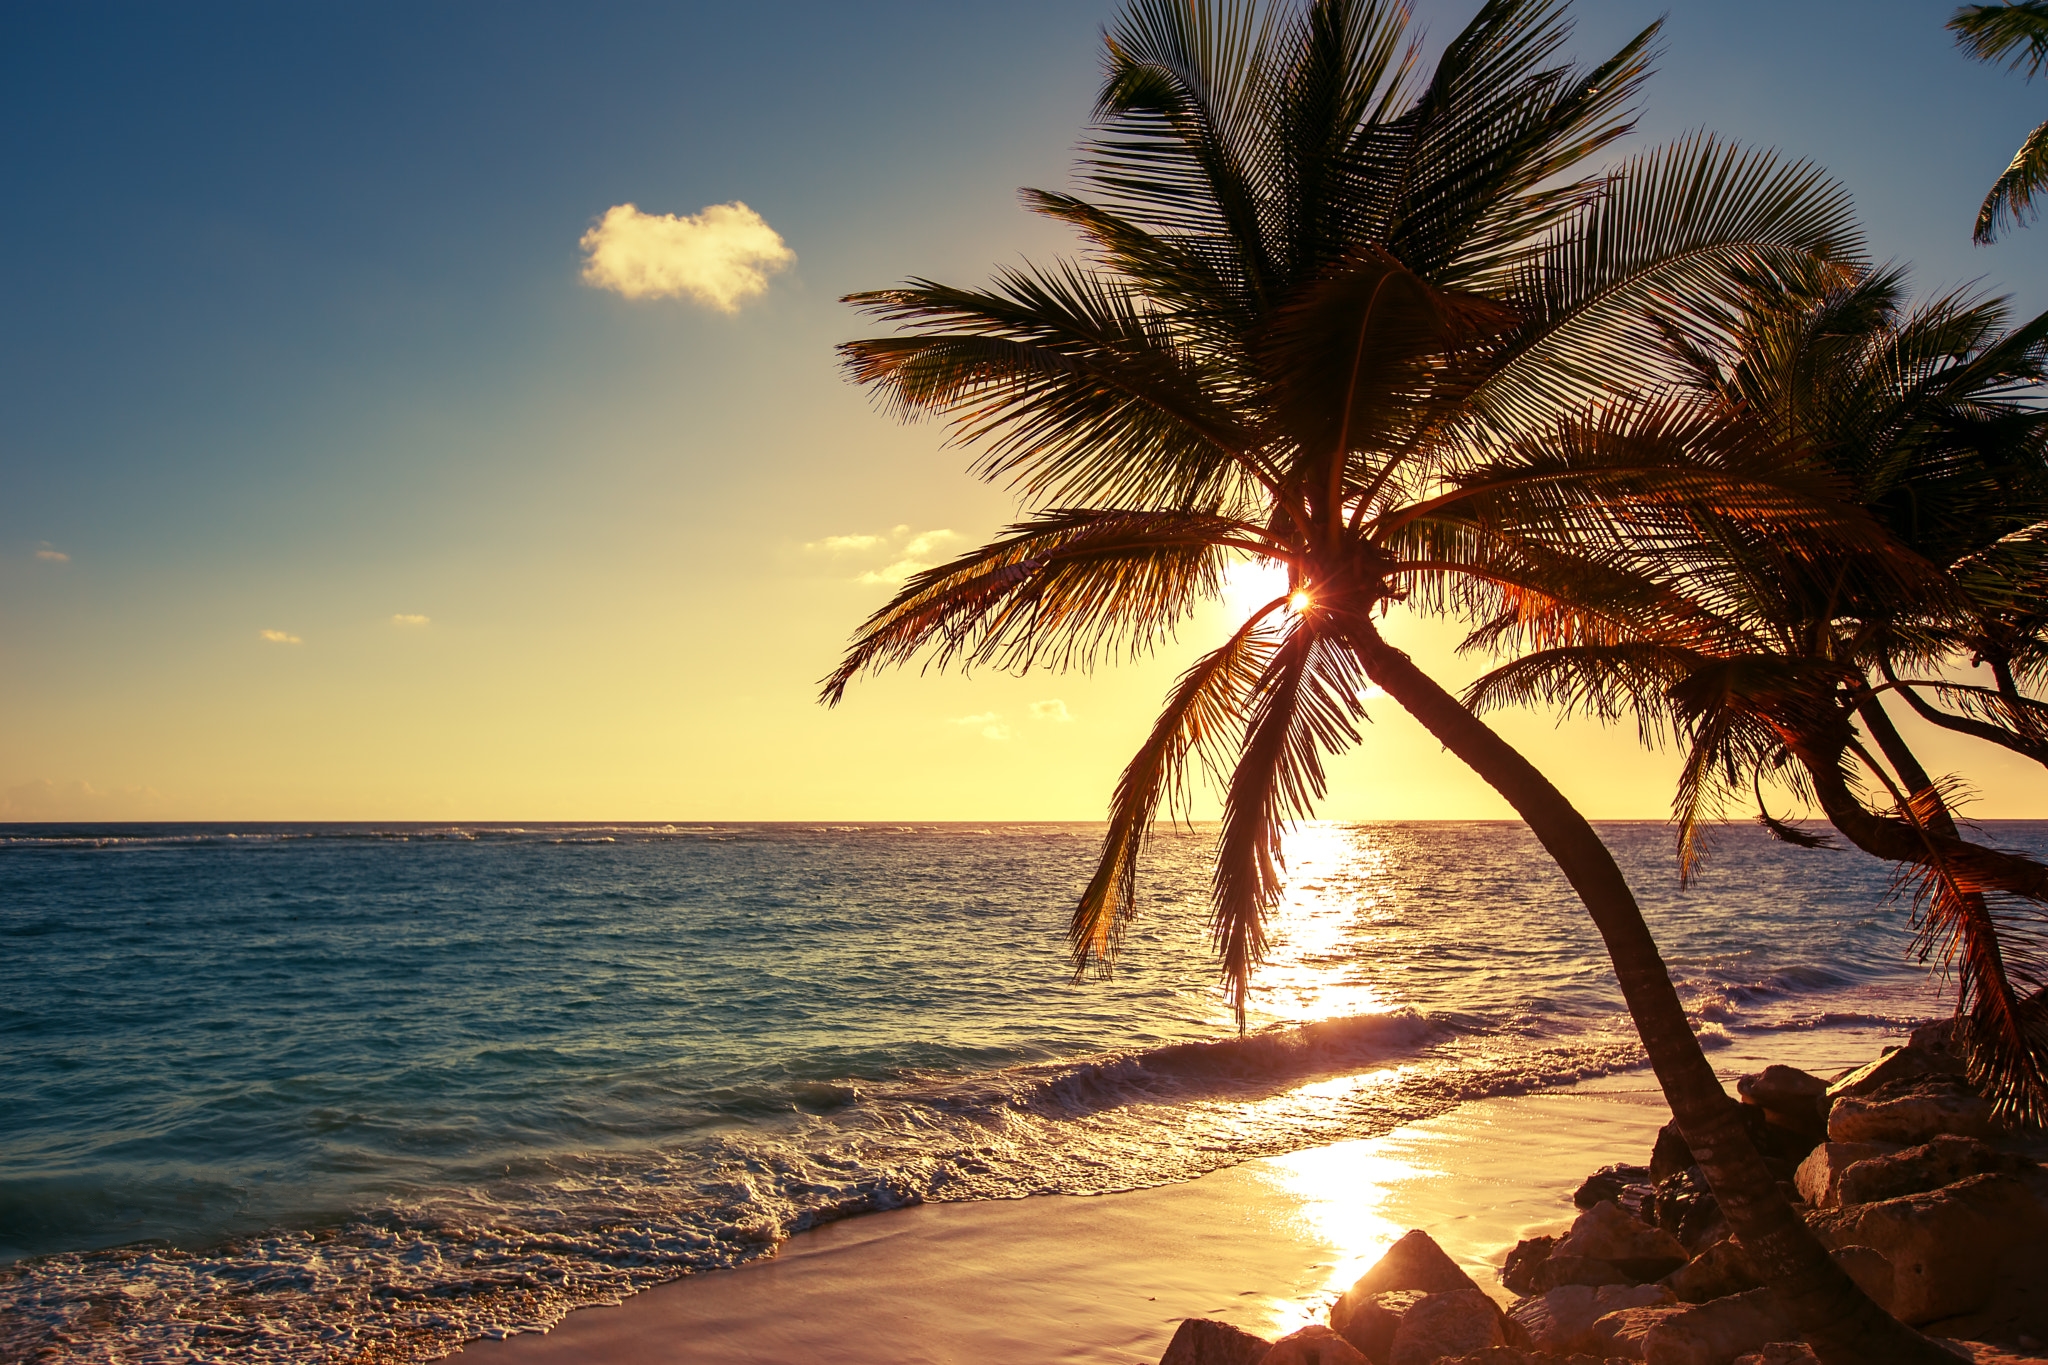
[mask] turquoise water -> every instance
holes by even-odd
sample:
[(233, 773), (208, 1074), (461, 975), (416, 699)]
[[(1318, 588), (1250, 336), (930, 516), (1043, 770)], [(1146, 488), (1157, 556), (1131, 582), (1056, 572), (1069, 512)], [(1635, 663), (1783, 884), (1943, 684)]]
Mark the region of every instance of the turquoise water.
[[(466, 1337), (548, 1325), (571, 1307), (753, 1256), (816, 1221), (912, 1202), (1101, 1190), (1180, 1180), (1251, 1156), (1376, 1132), (1471, 1099), (1632, 1065), (1638, 1056), (1591, 926), (1523, 829), (1507, 824), (1306, 826), (1290, 839), (1291, 889), (1244, 1040), (1233, 1033), (1202, 933), (1209, 833), (1162, 836), (1146, 876), (1147, 900), (1115, 980), (1072, 983), (1062, 954), (1064, 917), (1088, 871), (1098, 829), (1084, 825), (884, 827), (459, 826), (0, 827), (0, 1034), (7, 1059), (0, 1156), (0, 1357), (66, 1360), (426, 1359)], [(1917, 1018), (1942, 1009), (1940, 984), (1904, 961), (1909, 935), (1885, 866), (1849, 852), (1803, 852), (1731, 829), (1700, 888), (1679, 893), (1662, 825), (1606, 825), (1709, 1041), (1734, 1033)], [(1999, 824), (1988, 833), (2009, 846), (2048, 851), (2048, 824)]]

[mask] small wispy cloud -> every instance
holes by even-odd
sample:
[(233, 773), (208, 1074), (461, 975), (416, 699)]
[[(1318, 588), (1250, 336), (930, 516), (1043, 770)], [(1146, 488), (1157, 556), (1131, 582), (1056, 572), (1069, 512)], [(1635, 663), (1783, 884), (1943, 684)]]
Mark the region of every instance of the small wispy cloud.
[(1043, 720), (1064, 723), (1070, 722), (1073, 718), (1068, 708), (1062, 699), (1049, 699), (1030, 703), (1029, 710), (1031, 717), (1035, 720)]
[(797, 256), (759, 214), (740, 201), (708, 206), (695, 215), (649, 215), (630, 203), (614, 206), (579, 241), (586, 258), (582, 274), (584, 283), (632, 299), (675, 297), (687, 299), (728, 314), (767, 289), (770, 276), (794, 264)]
[(859, 554), (892, 556), (889, 562), (856, 575), (853, 581), (865, 584), (897, 584), (920, 572), (933, 567), (943, 546), (960, 537), (948, 528), (914, 533), (908, 524), (894, 526), (887, 534), (854, 534), (829, 536), (803, 545), (807, 551), (837, 555)]
[(265, 628), (258, 631), (258, 637), (263, 641), (276, 644), (299, 645), (303, 643), (302, 637), (281, 630)]
[(71, 556), (67, 553), (53, 548), (43, 547), (35, 550), (35, 556), (39, 561), (62, 564), (70, 562)]
[(391, 618), (393, 624), (403, 627), (423, 627), (430, 624), (430, 619), (427, 615), (406, 613), (394, 613)]
[(1011, 732), (1000, 713), (991, 711), (952, 719), (950, 723), (965, 728), (975, 728), (985, 738), (997, 741), (1005, 741), (1011, 737)]

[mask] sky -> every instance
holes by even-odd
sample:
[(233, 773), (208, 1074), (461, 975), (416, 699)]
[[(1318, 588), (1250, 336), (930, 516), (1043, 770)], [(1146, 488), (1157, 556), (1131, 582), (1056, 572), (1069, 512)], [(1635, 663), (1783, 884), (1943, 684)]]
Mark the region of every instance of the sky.
[[(6, 4), (0, 58), (0, 729), (0, 820), (800, 820), (1095, 819), (1175, 674), (1228, 624), (1218, 606), (1152, 657), (1083, 675), (893, 674), (861, 682), (830, 712), (813, 698), (851, 630), (909, 569), (978, 543), (1022, 510), (1009, 490), (976, 482), (937, 426), (897, 424), (839, 376), (832, 346), (869, 330), (838, 298), (914, 275), (978, 284), (995, 266), (1067, 251), (1064, 234), (1018, 209), (1018, 186), (1068, 187), (1115, 5), (1077, 0), (832, 4), (217, 4)], [(1633, 148), (1704, 128), (1826, 165), (1854, 193), (1873, 247), (1929, 289), (1976, 281), (2030, 313), (2048, 306), (2048, 226), (1978, 249), (1967, 235), (1977, 200), (2048, 106), (2048, 89), (1958, 55), (1935, 3), (1580, 0), (1573, 56), (1592, 62), (1667, 12), (1664, 49)], [(1335, 762), (1325, 814), (1338, 819), (1504, 818), (1500, 800), (1383, 700), (1360, 748)], [(1617, 730), (1525, 713), (1499, 725), (1593, 817), (1662, 818), (1675, 764)], [(2048, 817), (2039, 768), (1936, 735), (1927, 756), (1970, 781), (1978, 817)], [(1476, 673), (1444, 625), (1394, 617), (1390, 633), (1448, 682)], [(1477, 4), (1416, 0), (1416, 23), (1440, 46)]]

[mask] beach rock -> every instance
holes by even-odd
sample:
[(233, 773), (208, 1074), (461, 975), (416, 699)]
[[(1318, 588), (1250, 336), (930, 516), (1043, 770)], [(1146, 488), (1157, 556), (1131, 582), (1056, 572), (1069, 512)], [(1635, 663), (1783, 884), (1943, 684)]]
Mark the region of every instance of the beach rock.
[(1963, 1069), (1961, 1062), (1945, 1048), (1910, 1045), (1886, 1049), (1877, 1059), (1847, 1073), (1830, 1083), (1822, 1102), (1824, 1111), (1831, 1120), (1833, 1106), (1846, 1098), (1862, 1098), (1888, 1085), (1928, 1077), (1961, 1077)]
[(1993, 1105), (1951, 1077), (1932, 1076), (1881, 1086), (1863, 1095), (1841, 1097), (1834, 1102), (1828, 1118), (1828, 1136), (1831, 1142), (1889, 1142), (1909, 1145), (1923, 1143), (1943, 1134), (1982, 1138), (1993, 1130)]
[(1224, 1322), (1206, 1319), (1187, 1319), (1181, 1323), (1158, 1365), (1257, 1365), (1271, 1349), (1274, 1343)]
[(1690, 1262), (1665, 1277), (1662, 1283), (1671, 1289), (1678, 1300), (1688, 1303), (1702, 1303), (1760, 1287), (1760, 1281), (1739, 1243), (1732, 1237), (1725, 1237), (1702, 1248)]
[(1739, 1357), (1734, 1365), (1816, 1365), (1817, 1358), (1809, 1347), (1802, 1341), (1768, 1343), (1762, 1350)]
[(1653, 1184), (1648, 1167), (1622, 1164), (1605, 1166), (1587, 1178), (1573, 1195), (1573, 1204), (1581, 1210), (1603, 1201), (1622, 1203), (1622, 1196), (1630, 1187)]
[(1554, 1236), (1541, 1236), (1520, 1241), (1507, 1255), (1501, 1271), (1502, 1285), (1515, 1295), (1522, 1296), (1540, 1292), (1537, 1277), (1557, 1240)]
[(1259, 1365), (1373, 1365), (1343, 1338), (1322, 1325), (1311, 1325), (1280, 1339), (1259, 1359)]
[(1795, 1141), (1811, 1144), (1824, 1138), (1826, 1117), (1823, 1108), (1829, 1083), (1796, 1068), (1774, 1064), (1737, 1080), (1737, 1094), (1742, 1102), (1761, 1108), (1771, 1122), (1797, 1135)]
[(1391, 1290), (1355, 1298), (1349, 1293), (1332, 1305), (1329, 1326), (1377, 1365), (1384, 1365), (1390, 1353), (1394, 1337), (1403, 1316), (1417, 1303), (1429, 1296), (1422, 1290)]
[(1841, 1181), (1849, 1166), (1899, 1150), (1896, 1144), (1827, 1142), (1816, 1146), (1795, 1171), (1795, 1185), (1803, 1201), (1811, 1208), (1831, 1208), (1839, 1206)]
[(1843, 1173), (1839, 1182), (1840, 1202), (1845, 1205), (1876, 1202), (1940, 1188), (1971, 1176), (1992, 1173), (2022, 1173), (2030, 1165), (2024, 1159), (1997, 1151), (1975, 1138), (1944, 1134), (1923, 1144), (1887, 1155), (1877, 1154), (1856, 1162)]
[(1643, 1343), (1651, 1329), (1667, 1318), (1687, 1310), (1685, 1305), (1663, 1305), (1622, 1310), (1608, 1314), (1595, 1322), (1591, 1332), (1590, 1353), (1609, 1358), (1618, 1357), (1634, 1360), (1643, 1360)]
[(1957, 1340), (1941, 1342), (1975, 1365), (2039, 1365), (2048, 1358), (2036, 1352), (2035, 1348), (2023, 1346), (2017, 1352), (2010, 1347), (1969, 1340)]
[(1346, 1296), (1366, 1297), (1389, 1289), (1419, 1290), (1430, 1293), (1467, 1288), (1477, 1290), (1478, 1286), (1425, 1232), (1418, 1229), (1409, 1231), (1347, 1291)]
[(1653, 1223), (1677, 1239), (1687, 1251), (1695, 1250), (1724, 1235), (1726, 1224), (1717, 1203), (1708, 1189), (1701, 1168), (1694, 1166), (1659, 1183), (1653, 1205)]
[(1474, 1287), (1430, 1294), (1407, 1310), (1401, 1319), (1388, 1356), (1388, 1365), (1432, 1365), (1442, 1357), (1460, 1355), (1506, 1344), (1499, 1307), (1485, 1294)]
[(1526, 1333), (1531, 1350), (1562, 1354), (1591, 1348), (1593, 1325), (1607, 1314), (1633, 1308), (1673, 1304), (1676, 1300), (1671, 1290), (1662, 1285), (1592, 1287), (1570, 1284), (1524, 1300), (1509, 1311), (1509, 1319)]
[(1837, 1247), (1831, 1253), (1832, 1258), (1844, 1269), (1870, 1299), (1888, 1313), (1892, 1312), (1896, 1286), (1896, 1274), (1889, 1260), (1874, 1248), (1857, 1245)]
[(1655, 1141), (1649, 1166), (1650, 1182), (1660, 1187), (1668, 1177), (1682, 1173), (1697, 1163), (1677, 1123), (1674, 1119), (1660, 1128)]
[(1938, 1190), (1884, 1201), (1810, 1213), (1806, 1218), (1821, 1241), (1831, 1248), (1858, 1246), (1873, 1248), (1888, 1261), (1894, 1271), (1893, 1314), (1914, 1325), (1982, 1308), (1995, 1292), (2007, 1254), (2034, 1246), (2048, 1236), (2048, 1215), (2022, 1180), (2008, 1174), (1976, 1175)]
[(1797, 1339), (1798, 1333), (1769, 1290), (1761, 1288), (1676, 1311), (1652, 1323), (1642, 1338), (1643, 1358), (1648, 1365), (1730, 1365), (1738, 1356), (1760, 1350), (1772, 1342)]
[(1436, 1365), (1629, 1365), (1623, 1358), (1606, 1359), (1593, 1355), (1578, 1353), (1559, 1355), (1534, 1352), (1510, 1346), (1490, 1348), (1463, 1356), (1442, 1358)]
[(1688, 1260), (1686, 1250), (1671, 1233), (1649, 1226), (1625, 1213), (1613, 1201), (1603, 1201), (1582, 1212), (1552, 1250), (1551, 1259), (1581, 1258), (1608, 1262), (1638, 1282), (1659, 1279)]
[(1573, 1286), (1593, 1287), (1634, 1285), (1642, 1282), (1639, 1278), (1626, 1273), (1612, 1262), (1591, 1258), (1553, 1255), (1538, 1268), (1535, 1276), (1538, 1292), (1547, 1292), (1558, 1287)]

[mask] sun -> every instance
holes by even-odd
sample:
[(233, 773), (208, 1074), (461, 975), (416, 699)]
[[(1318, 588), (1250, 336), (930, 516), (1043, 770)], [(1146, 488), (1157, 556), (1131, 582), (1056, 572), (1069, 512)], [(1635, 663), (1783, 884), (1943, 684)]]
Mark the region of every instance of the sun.
[(1313, 598), (1310, 592), (1305, 589), (1295, 589), (1288, 597), (1288, 609), (1298, 616), (1308, 611), (1313, 604)]

